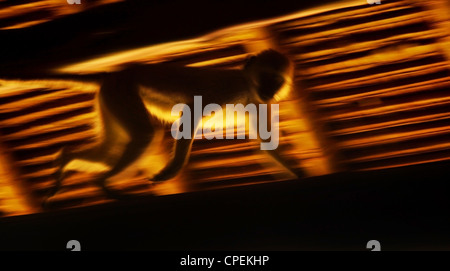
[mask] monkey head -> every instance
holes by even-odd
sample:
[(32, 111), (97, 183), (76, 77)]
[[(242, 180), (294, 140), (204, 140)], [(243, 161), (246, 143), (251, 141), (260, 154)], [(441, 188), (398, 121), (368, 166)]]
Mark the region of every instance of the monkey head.
[(290, 60), (284, 55), (274, 50), (270, 49), (262, 52), (256, 55), (249, 57), (244, 67), (244, 71), (249, 78), (260, 99), (264, 102), (268, 102), (274, 98), (279, 98), (281, 90), (287, 85), (292, 85), (292, 78), (293, 66)]

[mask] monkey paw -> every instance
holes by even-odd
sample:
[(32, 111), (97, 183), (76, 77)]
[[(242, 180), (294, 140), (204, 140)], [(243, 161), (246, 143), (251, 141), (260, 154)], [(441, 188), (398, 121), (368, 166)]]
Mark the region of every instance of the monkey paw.
[(151, 178), (148, 180), (155, 182), (161, 182), (166, 181), (173, 178), (174, 177), (178, 174), (179, 170), (175, 170), (170, 168), (166, 168), (162, 170), (161, 171)]
[(308, 176), (306, 174), (302, 169), (296, 169), (292, 171), (296, 177), (298, 179), (302, 179)]

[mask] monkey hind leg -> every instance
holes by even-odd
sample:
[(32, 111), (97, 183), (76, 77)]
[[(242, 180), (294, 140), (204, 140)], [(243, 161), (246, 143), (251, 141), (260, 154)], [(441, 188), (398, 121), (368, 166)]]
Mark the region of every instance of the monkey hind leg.
[(60, 153), (57, 158), (53, 161), (54, 166), (58, 168), (57, 169), (52, 175), (55, 181), (55, 182), (54, 186), (50, 188), (41, 205), (41, 206), (44, 210), (49, 208), (49, 201), (60, 189), (61, 188), (65, 173), (63, 170), (64, 159), (66, 151), (66, 148), (63, 147), (60, 152)]
[[(136, 88), (131, 90), (128, 85), (125, 90), (115, 88), (111, 91), (100, 91), (99, 98), (115, 121), (128, 136), (129, 139), (122, 152), (119, 157), (108, 171), (98, 177), (96, 181), (107, 195), (113, 198), (126, 198), (127, 196), (116, 191), (109, 189), (106, 183), (107, 179), (121, 172), (134, 162), (143, 154), (147, 147), (153, 139), (155, 135), (155, 130), (152, 124), (147, 110)], [(120, 88), (120, 84), (115, 86)]]
[(99, 114), (101, 126), (103, 127), (103, 136), (97, 144), (90, 148), (82, 150), (70, 150), (66, 147), (63, 147), (54, 162), (54, 167), (58, 169), (53, 174), (53, 178), (55, 181), (54, 186), (50, 188), (43, 202), (42, 207), (45, 209), (49, 208), (49, 202), (50, 198), (57, 194), (62, 186), (63, 181), (67, 175), (66, 167), (71, 161), (78, 160), (82, 160), (90, 162), (98, 162), (107, 163), (109, 152), (109, 150), (113, 149), (120, 140), (118, 133), (115, 132), (115, 125), (104, 106), (99, 102)]
[(108, 197), (118, 199), (123, 199), (128, 198), (128, 196), (118, 191), (114, 191), (107, 186), (107, 179), (119, 173), (127, 167), (132, 163), (137, 160), (146, 148), (148, 142), (144, 141), (132, 141), (127, 144), (123, 153), (117, 162), (110, 170), (98, 177), (95, 181), (102, 189)]

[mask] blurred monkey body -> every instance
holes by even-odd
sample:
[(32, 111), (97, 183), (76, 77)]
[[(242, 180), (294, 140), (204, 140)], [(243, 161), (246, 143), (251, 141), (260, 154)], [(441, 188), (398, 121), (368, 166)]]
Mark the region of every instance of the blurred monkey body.
[[(68, 169), (67, 165), (74, 160), (82, 160), (94, 163), (107, 163), (109, 168), (96, 177), (96, 181), (110, 197), (119, 198), (123, 196), (109, 189), (106, 184), (107, 179), (121, 172), (138, 159), (148, 147), (160, 145), (155, 138), (156, 133), (164, 126), (160, 124), (173, 122), (180, 117), (171, 115), (172, 108), (177, 104), (185, 104), (193, 108), (195, 96), (202, 96), (204, 104), (217, 104), (223, 107), (227, 104), (269, 104), (292, 85), (292, 63), (283, 55), (273, 50), (266, 50), (248, 59), (242, 70), (226, 70), (177, 66), (167, 64), (131, 65), (120, 71), (102, 74), (93, 79), (101, 85), (97, 97), (98, 109), (103, 130), (103, 138), (93, 147), (85, 150), (75, 151), (63, 148), (56, 161), (59, 169), (55, 172), (56, 184), (50, 196), (54, 195), (59, 189)], [(172, 157), (164, 168), (149, 180), (156, 182), (168, 180), (176, 176), (187, 162), (197, 127), (191, 126), (192, 135), (189, 139), (181, 138), (175, 141)], [(276, 150), (265, 151), (290, 172), (298, 177), (302, 174), (295, 171)], [(123, 149), (114, 160), (108, 157), (112, 149), (116, 149), (119, 142), (124, 142)], [(93, 81), (91, 76), (75, 75), (72, 80)], [(193, 120), (192, 124), (200, 122)], [(119, 128), (123, 133), (118, 133)], [(67, 78), (71, 75), (63, 75)]]

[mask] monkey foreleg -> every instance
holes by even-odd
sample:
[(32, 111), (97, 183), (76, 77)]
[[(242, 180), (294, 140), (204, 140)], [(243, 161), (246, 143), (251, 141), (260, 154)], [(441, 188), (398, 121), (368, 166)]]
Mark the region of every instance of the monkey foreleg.
[(159, 182), (168, 180), (176, 176), (187, 162), (190, 152), (193, 141), (193, 135), (190, 139), (185, 139), (183, 138), (176, 141), (175, 146), (175, 152), (173, 157), (171, 161), (158, 173), (150, 180), (152, 181)]
[(273, 160), (274, 158), (275, 162), (284, 168), (294, 177), (298, 179), (306, 177), (306, 175), (304, 171), (296, 166), (296, 164), (294, 161), (286, 159), (280, 154), (278, 150), (267, 150), (265, 151)]

